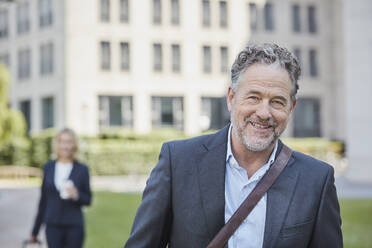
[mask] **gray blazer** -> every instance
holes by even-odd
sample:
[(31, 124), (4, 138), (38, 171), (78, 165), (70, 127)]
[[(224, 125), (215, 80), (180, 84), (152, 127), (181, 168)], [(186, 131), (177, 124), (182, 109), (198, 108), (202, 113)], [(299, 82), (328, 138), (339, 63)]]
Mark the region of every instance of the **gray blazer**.
[[(184, 248), (205, 248), (209, 242), (224, 224), (225, 194), (225, 166), (228, 126), (215, 134), (202, 136), (186, 140), (169, 142), (163, 145), (160, 153), (158, 163), (151, 173), (144, 191), (142, 201), (137, 212), (129, 239), (125, 244), (125, 248), (146, 248), (167, 247)], [(263, 248), (300, 248), (304, 247), (325, 248), (334, 248), (343, 247), (339, 206), (334, 183), (334, 171), (330, 165), (298, 152), (294, 152), (283, 172), (269, 190), (267, 196), (267, 208)], [(283, 143), (279, 142), (278, 152), (281, 148)]]

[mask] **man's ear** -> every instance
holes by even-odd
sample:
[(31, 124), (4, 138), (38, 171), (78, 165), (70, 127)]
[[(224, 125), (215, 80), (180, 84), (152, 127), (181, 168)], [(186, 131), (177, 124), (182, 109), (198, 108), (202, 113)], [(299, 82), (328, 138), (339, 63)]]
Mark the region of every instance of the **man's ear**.
[(291, 107), (291, 111), (292, 113), (297, 103), (297, 99), (295, 99), (292, 104)]
[(227, 97), (226, 99), (229, 112), (231, 112), (233, 99), (235, 95), (231, 87), (229, 87), (228, 90)]

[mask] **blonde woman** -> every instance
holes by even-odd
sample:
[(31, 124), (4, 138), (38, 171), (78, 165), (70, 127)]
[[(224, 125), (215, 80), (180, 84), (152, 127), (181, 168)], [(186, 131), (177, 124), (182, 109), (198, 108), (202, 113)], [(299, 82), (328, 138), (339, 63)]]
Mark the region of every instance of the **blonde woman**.
[(84, 239), (84, 222), (82, 210), (82, 205), (90, 205), (92, 196), (91, 193), (89, 179), (89, 171), (87, 166), (77, 161), (75, 157), (78, 148), (76, 135), (72, 130), (66, 128), (59, 132), (56, 137), (56, 151), (57, 159), (47, 162), (44, 166), (44, 173), (38, 210), (30, 239), (30, 242), (36, 242), (38, 233), (43, 222), (46, 226), (45, 230), (48, 247), (53, 248), (82, 248)]

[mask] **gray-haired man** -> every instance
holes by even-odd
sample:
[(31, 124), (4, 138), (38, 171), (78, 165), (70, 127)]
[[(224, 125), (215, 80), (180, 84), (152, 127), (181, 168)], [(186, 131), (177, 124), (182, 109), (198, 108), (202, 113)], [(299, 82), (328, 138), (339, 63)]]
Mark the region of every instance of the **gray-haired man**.
[[(165, 143), (161, 150), (158, 163), (151, 174), (144, 192), (142, 202), (137, 212), (130, 237), (125, 246), (126, 248), (159, 247), (193, 248), (206, 246), (229, 219), (271, 166), (283, 145), (278, 138), (284, 130), (296, 104), (297, 83), (300, 73), (300, 66), (294, 55), (286, 49), (273, 44), (249, 45), (239, 54), (232, 67), (232, 83), (228, 90), (227, 102), (231, 117), (231, 124), (214, 134), (186, 140)], [(334, 184), (334, 171), (330, 165), (295, 151), (285, 168), (272, 186), (228, 241), (228, 248), (293, 247), (335, 248), (342, 247), (341, 221), (338, 201)]]

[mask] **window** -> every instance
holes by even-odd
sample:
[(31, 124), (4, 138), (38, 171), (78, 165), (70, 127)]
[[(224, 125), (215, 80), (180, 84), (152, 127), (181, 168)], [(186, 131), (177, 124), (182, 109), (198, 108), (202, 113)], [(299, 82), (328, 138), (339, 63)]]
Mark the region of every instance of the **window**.
[(179, 25), (180, 21), (180, 11), (179, 0), (171, 0), (171, 23), (174, 25)]
[(309, 66), (310, 76), (313, 77), (317, 77), (318, 75), (317, 57), (317, 51), (314, 49), (310, 49), (309, 52)]
[(110, 20), (110, 0), (99, 0), (100, 2), (100, 21), (103, 22), (109, 22)]
[(175, 72), (180, 72), (181, 68), (181, 58), (180, 45), (176, 44), (172, 44), (172, 71)]
[(211, 69), (212, 63), (211, 46), (203, 46), (203, 72), (206, 73), (211, 73), (212, 67)]
[(298, 98), (296, 107), (294, 111), (294, 137), (320, 137), (321, 135), (320, 107), (319, 99), (307, 98)]
[(54, 98), (52, 97), (47, 97), (42, 99), (42, 129), (44, 129), (54, 127)]
[(10, 61), (9, 54), (0, 54), (0, 64), (2, 64), (9, 68), (10, 66)]
[(223, 46), (224, 47), (220, 47), (220, 54), (221, 58), (220, 59), (221, 63), (220, 66), (221, 64), (220, 71), (223, 73), (227, 73), (228, 71), (228, 48)]
[(120, 22), (124, 23), (128, 23), (129, 21), (129, 0), (120, 0)]
[(202, 25), (205, 27), (209, 27), (211, 24), (211, 18), (210, 1), (208, 0), (202, 0)]
[(31, 75), (31, 53), (30, 49), (23, 49), (18, 51), (18, 79), (26, 79), (30, 77)]
[(120, 52), (121, 56), (120, 65), (121, 70), (125, 71), (129, 71), (130, 67), (130, 56), (129, 43), (127, 42), (121, 42), (120, 45)]
[(257, 31), (257, 22), (258, 18), (257, 7), (255, 3), (249, 3), (249, 19), (250, 29), (253, 31)]
[(110, 43), (106, 41), (102, 41), (100, 44), (101, 48), (101, 69), (104, 70), (110, 70), (111, 66), (111, 54)]
[(27, 132), (29, 132), (31, 128), (31, 101), (29, 100), (23, 100), (25, 101), (21, 101), (19, 105), (20, 110), (24, 116), (27, 126)]
[(8, 25), (9, 25), (8, 12), (6, 9), (0, 9), (0, 39), (8, 37), (9, 28)]
[(29, 2), (22, 2), (17, 5), (16, 13), (17, 17), (17, 31), (19, 34), (28, 32), (30, 28), (30, 24), (29, 7)]
[(308, 29), (310, 33), (315, 33), (317, 32), (316, 17), (316, 10), (315, 6), (309, 6), (308, 9)]
[(99, 122), (100, 128), (111, 127), (133, 127), (133, 105), (131, 96), (99, 96)]
[(52, 0), (39, 0), (39, 25), (41, 28), (46, 27), (52, 25), (53, 21), (52, 4)]
[(292, 6), (292, 30), (295, 32), (300, 32), (301, 27), (300, 14), (300, 6), (296, 4), (295, 4), (293, 5)]
[(228, 23), (228, 17), (227, 2), (225, 1), (221, 1), (219, 2), (220, 12), (220, 27), (224, 27), (223, 28), (227, 27)]
[(158, 71), (158, 72), (162, 71), (162, 45), (160, 44), (153, 44), (153, 52), (154, 58), (153, 56), (154, 61), (153, 66), (154, 71)]
[(54, 47), (52, 43), (47, 43), (49, 44), (44, 44), (40, 46), (40, 73), (41, 75), (45, 75), (52, 74), (54, 70)]
[(265, 30), (269, 31), (273, 31), (274, 29), (274, 20), (273, 5), (270, 3), (266, 3), (264, 7), (264, 16), (265, 26)]
[(162, 20), (161, 17), (161, 0), (153, 0), (153, 24), (155, 24), (160, 25)]
[(157, 128), (162, 127), (171, 127), (182, 130), (183, 128), (183, 97), (152, 97), (152, 123), (153, 127)]
[(200, 127), (203, 131), (211, 129), (219, 129), (226, 125), (227, 123), (224, 118), (224, 114), (226, 103), (226, 98), (222, 97), (223, 98), (207, 97), (202, 97), (201, 100), (201, 112)]

